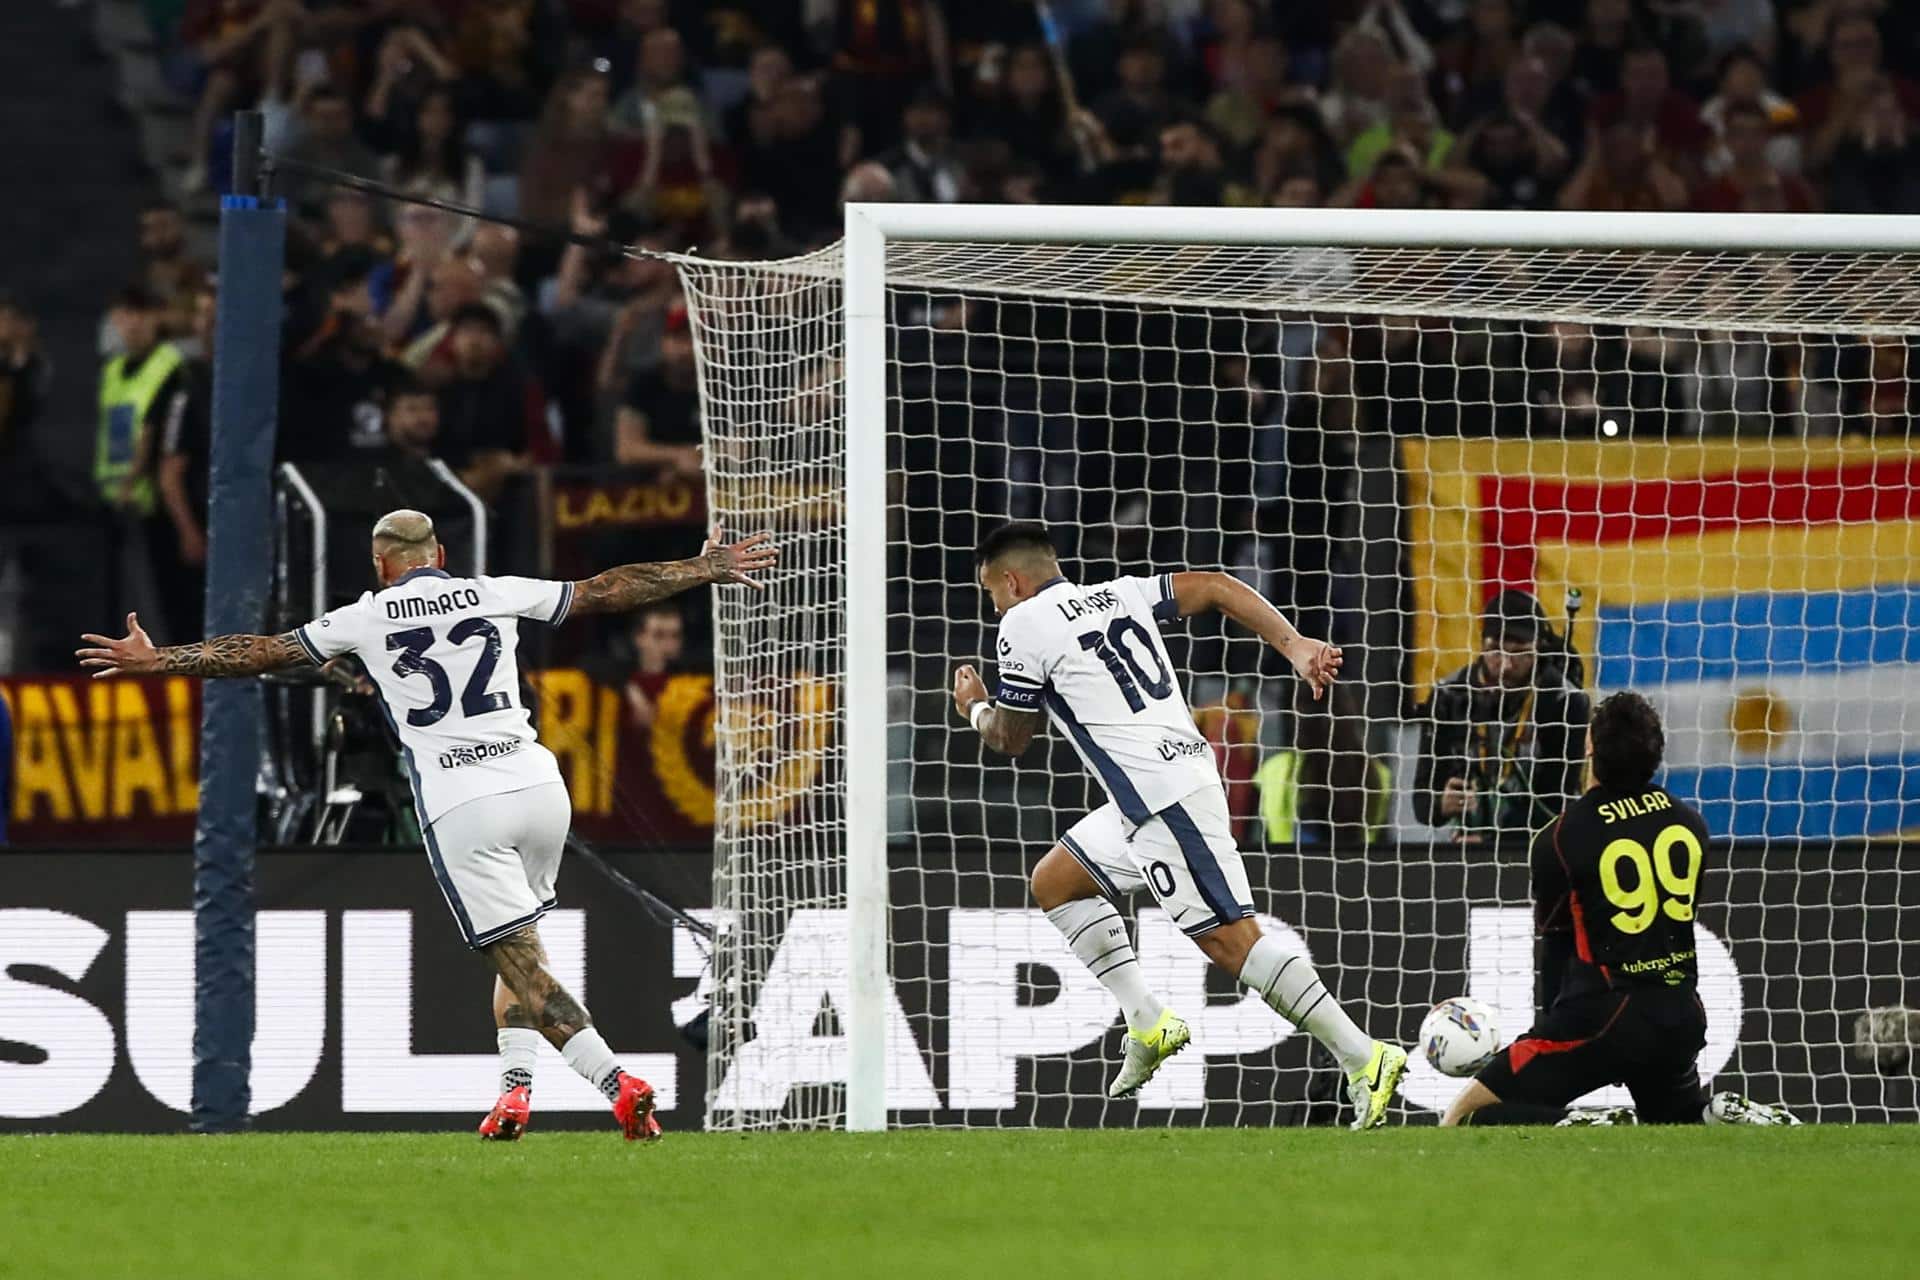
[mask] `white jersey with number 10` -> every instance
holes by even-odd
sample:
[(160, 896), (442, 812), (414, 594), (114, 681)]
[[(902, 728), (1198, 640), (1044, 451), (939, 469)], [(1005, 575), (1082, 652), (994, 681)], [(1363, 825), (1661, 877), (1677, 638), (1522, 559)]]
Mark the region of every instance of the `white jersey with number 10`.
[(572, 583), (513, 577), (456, 578), (439, 569), (421, 568), (296, 630), (295, 635), (316, 663), (348, 653), (358, 654), (375, 684), (412, 769), (415, 800), (424, 826), (463, 802), (562, 780), (556, 760), (538, 741), (520, 696), (517, 660), (518, 622), (522, 618), (557, 624), (564, 619), (573, 601)]
[(1170, 574), (1081, 585), (1057, 577), (1002, 616), (997, 647), (999, 704), (1021, 711), (1046, 710), (1054, 724), (1064, 731), (1126, 819), (1135, 827), (1202, 787), (1221, 785), (1212, 750), (1196, 726), (1156, 625), (1178, 617)]

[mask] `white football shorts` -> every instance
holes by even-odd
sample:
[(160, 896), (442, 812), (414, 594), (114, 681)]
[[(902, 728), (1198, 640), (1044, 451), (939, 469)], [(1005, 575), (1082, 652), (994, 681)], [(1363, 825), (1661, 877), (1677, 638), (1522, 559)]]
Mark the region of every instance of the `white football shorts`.
[(1117, 901), (1146, 885), (1181, 930), (1191, 937), (1254, 914), (1245, 866), (1235, 841), (1224, 788), (1216, 785), (1196, 790), (1133, 830), (1112, 802), (1083, 817), (1059, 841), (1085, 868), (1107, 896)]
[(483, 947), (539, 919), (554, 903), (554, 888), (571, 819), (570, 797), (565, 783), (545, 783), (516, 791), (468, 800), (443, 812), (423, 833), (432, 870), (469, 947)]

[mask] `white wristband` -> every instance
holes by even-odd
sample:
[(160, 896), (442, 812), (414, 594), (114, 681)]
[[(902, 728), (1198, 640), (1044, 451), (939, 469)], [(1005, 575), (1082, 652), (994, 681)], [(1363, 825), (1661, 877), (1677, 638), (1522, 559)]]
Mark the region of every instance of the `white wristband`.
[(969, 711), (968, 718), (971, 725), (976, 732), (980, 731), (982, 719), (990, 708), (990, 699), (983, 698), (975, 702)]

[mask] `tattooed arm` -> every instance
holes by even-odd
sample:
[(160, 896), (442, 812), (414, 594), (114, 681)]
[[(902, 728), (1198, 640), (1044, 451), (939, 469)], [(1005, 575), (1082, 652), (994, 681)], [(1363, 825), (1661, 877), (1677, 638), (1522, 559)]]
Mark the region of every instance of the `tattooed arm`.
[(1038, 712), (1028, 712), (993, 703), (980, 676), (972, 665), (962, 665), (955, 672), (954, 703), (959, 716), (970, 721), (975, 706), (985, 704), (977, 729), (983, 741), (988, 747), (1012, 757), (1021, 756), (1032, 741), (1040, 722)]
[(683, 561), (621, 565), (574, 584), (570, 614), (628, 611), (706, 583), (740, 583), (764, 590), (765, 584), (750, 576), (754, 571), (773, 568), (779, 557), (767, 534), (757, 534), (730, 545), (725, 543), (722, 529), (715, 525), (700, 555)]
[(118, 639), (88, 633), (82, 638), (92, 646), (75, 651), (82, 667), (91, 669), (95, 679), (127, 674), (172, 673), (209, 677), (252, 676), (313, 661), (292, 631), (275, 636), (235, 634), (219, 636), (191, 644), (155, 647), (133, 613), (127, 615), (128, 636)]

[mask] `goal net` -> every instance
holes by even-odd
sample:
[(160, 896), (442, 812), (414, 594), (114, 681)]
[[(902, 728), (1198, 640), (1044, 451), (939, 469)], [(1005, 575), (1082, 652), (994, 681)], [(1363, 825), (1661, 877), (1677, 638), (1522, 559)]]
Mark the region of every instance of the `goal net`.
[[(1032, 903), (1025, 878), (1040, 854), (1104, 796), (1057, 733), (1014, 762), (989, 754), (950, 705), (953, 667), (974, 662), (993, 686), (994, 616), (973, 575), (976, 540), (1007, 518), (1044, 521), (1078, 580), (1224, 568), (1348, 654), (1338, 695), (1314, 705), (1274, 653), (1214, 617), (1181, 620), (1167, 638), (1198, 726), (1213, 744), (1264, 926), (1294, 936), (1371, 1034), (1407, 1043), (1436, 999), (1468, 992), (1495, 1008), (1505, 1039), (1529, 1025), (1536, 991), (1525, 838), (1578, 790), (1585, 709), (1610, 690), (1639, 689), (1666, 722), (1665, 786), (1702, 810), (1714, 835), (1694, 904), (1710, 1079), (1823, 1120), (1918, 1119), (1910, 1041), (1920, 1038), (1919, 876), (1920, 718), (1920, 366), (1920, 235), (1889, 220), (1575, 215), (1403, 215), (1316, 211), (856, 208), (844, 244), (785, 263), (682, 261), (699, 357), (711, 508), (730, 529), (774, 532), (786, 558), (763, 594), (734, 589), (716, 610), (716, 949), (706, 1117), (711, 1126), (1312, 1124), (1335, 1120), (1338, 1081), (1304, 1036), (1215, 972), (1145, 894), (1126, 905), (1149, 979), (1194, 1026), (1195, 1044), (1130, 1102), (1105, 1098), (1125, 1034), (1115, 1006)], [(1538, 601), (1539, 645), (1511, 695), (1485, 688), (1484, 614), (1510, 590)], [(1416, 1056), (1405, 1113), (1430, 1118), (1459, 1089)], [(1644, 909), (1624, 880), (1618, 911)]]

